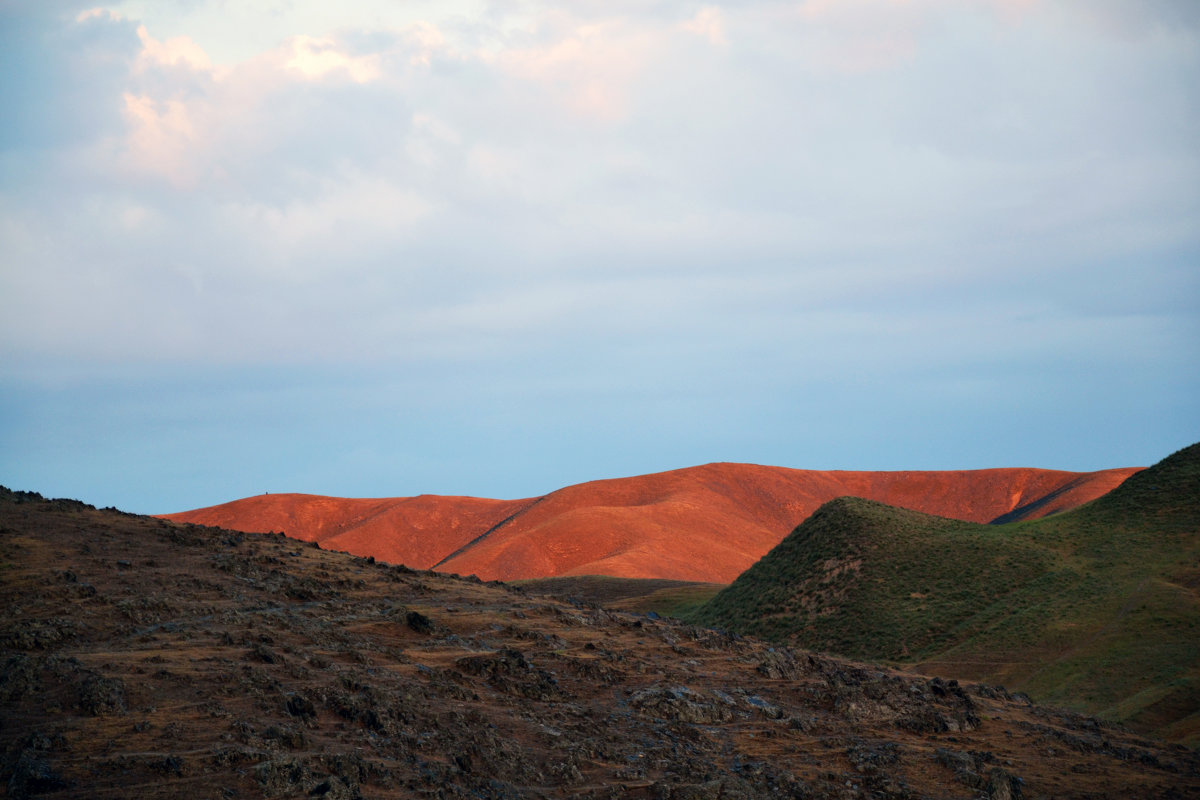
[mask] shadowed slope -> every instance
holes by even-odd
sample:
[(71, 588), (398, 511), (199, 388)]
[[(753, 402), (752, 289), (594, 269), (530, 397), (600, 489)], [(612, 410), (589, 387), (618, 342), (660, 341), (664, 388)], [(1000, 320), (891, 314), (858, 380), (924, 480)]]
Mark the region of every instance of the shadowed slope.
[(1078, 505), (1107, 492), (1137, 470), (1132, 468), (1083, 473), (1030, 469), (921, 472), (816, 471), (731, 463), (716, 463), (681, 470), (573, 485), (534, 500), (502, 501), (452, 497), (351, 500), (300, 495), (267, 495), (200, 510), (165, 515), (169, 519), (255, 531), (279, 531), (333, 548), (418, 567), (501, 580), (589, 574), (727, 583), (756, 561), (821, 504), (840, 495), (859, 496), (935, 514), (983, 523), (997, 519), (1041, 516)]
[(66, 800), (221, 798), (604, 800), (823, 800), (988, 797), (1077, 799), (1111, 797), (1175, 800), (1200, 793), (1200, 756), (1087, 718), (1034, 705), (997, 688), (919, 677), (659, 620), (530, 596), (513, 588), (392, 566), (271, 536), (193, 527), (0, 489), (0, 770), (0, 794)]
[(997, 682), (1029, 692), (1041, 701), (1067, 704), (1181, 741), (1200, 742), (1200, 484), (1200, 445), (1194, 445), (1135, 475), (1111, 493), (1071, 511), (1044, 519), (988, 526), (931, 516), (848, 496), (828, 502), (722, 593), (687, 615), (691, 620), (849, 656), (912, 664), (934, 674)]

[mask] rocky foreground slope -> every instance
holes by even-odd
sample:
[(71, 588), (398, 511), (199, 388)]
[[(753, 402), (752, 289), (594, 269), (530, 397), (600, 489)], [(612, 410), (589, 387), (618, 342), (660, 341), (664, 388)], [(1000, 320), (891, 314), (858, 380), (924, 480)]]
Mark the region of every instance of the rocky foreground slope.
[(1200, 797), (1200, 758), (1195, 751), (1150, 740), (1092, 719), (1033, 705), (999, 688), (918, 677), (656, 619), (566, 604), (492, 585), (331, 552), (284, 538), (183, 525), (4, 490), (0, 503), (0, 779), (10, 798), (243, 797), (400, 798), (858, 798)]
[(748, 464), (719, 463), (660, 473), (573, 485), (541, 497), (516, 500), (426, 496), (407, 498), (356, 499), (290, 494), (260, 495), (212, 507), (166, 515), (168, 519), (256, 532), (285, 532), (288, 536), (335, 549), (418, 568), (504, 580), (570, 575), (600, 575), (728, 583), (770, 550), (822, 504), (839, 496), (857, 496), (926, 513), (981, 523), (1036, 518), (1082, 504), (1108, 492), (1138, 470), (1130, 468), (1081, 473), (1034, 469), (879, 472), (799, 470)]

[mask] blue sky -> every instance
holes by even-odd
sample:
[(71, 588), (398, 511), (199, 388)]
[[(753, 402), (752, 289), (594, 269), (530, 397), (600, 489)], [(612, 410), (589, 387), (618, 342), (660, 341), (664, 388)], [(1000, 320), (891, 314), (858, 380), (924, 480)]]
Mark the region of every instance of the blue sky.
[(271, 490), (377, 497), (431, 493), (523, 498), (577, 482), (726, 460), (820, 469), (943, 469), (1025, 466), (1085, 470), (1152, 463), (1200, 436), (1200, 3), (1093, 0), (811, 0), (796, 2), (346, 2), (190, 0), (88, 4), (0, 2), (0, 484), (142, 512), (180, 511)]

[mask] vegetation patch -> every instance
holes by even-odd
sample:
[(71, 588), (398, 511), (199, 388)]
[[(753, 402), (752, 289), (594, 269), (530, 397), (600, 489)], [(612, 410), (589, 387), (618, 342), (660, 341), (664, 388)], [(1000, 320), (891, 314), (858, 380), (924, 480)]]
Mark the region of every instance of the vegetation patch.
[(1002, 683), (1042, 701), (1061, 704), (1196, 745), (1200, 695), (1200, 445), (1194, 445), (1133, 476), (1111, 493), (1073, 510), (1042, 519), (998, 525), (981, 525), (927, 515), (848, 496), (825, 504), (725, 590), (682, 616), (689, 621), (841, 655), (920, 668), (930, 673)]

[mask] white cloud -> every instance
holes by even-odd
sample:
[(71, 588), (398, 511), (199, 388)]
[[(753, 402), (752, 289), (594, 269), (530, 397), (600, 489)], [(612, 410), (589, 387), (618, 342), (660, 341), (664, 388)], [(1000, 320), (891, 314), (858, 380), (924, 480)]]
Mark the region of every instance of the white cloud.
[(366, 174), (349, 166), (342, 172), (323, 178), (318, 192), (311, 198), (295, 198), (281, 205), (256, 202), (224, 205), (222, 213), (228, 224), (248, 242), (261, 241), (265, 246), (260, 252), (270, 257), (259, 262), (260, 267), (287, 281), (301, 276), (307, 280), (324, 275), (335, 281), (338, 273), (347, 270), (347, 263), (410, 240), (415, 228), (435, 210), (435, 204), (418, 193), (382, 176)]
[(401, 28), (402, 39), (409, 54), (409, 64), (413, 66), (430, 67), (435, 57), (442, 52), (448, 49), (449, 45), (444, 35), (435, 25), (424, 21), (419, 21)]
[(129, 128), (126, 144), (124, 163), (131, 172), (158, 175), (180, 187), (190, 187), (196, 182), (201, 165), (196, 155), (197, 135), (187, 104), (179, 100), (165, 100), (159, 103), (147, 95), (136, 95), (126, 92), (123, 97), (125, 112)]
[(486, 54), (505, 74), (542, 87), (555, 103), (583, 117), (602, 122), (616, 122), (627, 117), (630, 95), (639, 79), (643, 78), (654, 56), (662, 47), (667, 32), (652, 25), (638, 25), (618, 17), (595, 22), (574, 20), (562, 14), (550, 14), (545, 17), (536, 44), (507, 48), (494, 55)]
[(167, 66), (184, 65), (195, 70), (211, 70), (213, 65), (207, 53), (187, 36), (174, 37), (160, 42), (151, 36), (144, 25), (138, 25), (137, 33), (143, 49), (139, 56), (139, 66), (144, 70), (149, 64)]
[(290, 55), (286, 62), (287, 68), (298, 72), (309, 80), (316, 80), (331, 75), (343, 75), (357, 83), (366, 83), (381, 77), (380, 57), (376, 54), (355, 57), (339, 51), (337, 43), (331, 39), (302, 35), (291, 38), (288, 44)]
[(82, 23), (92, 19), (107, 19), (113, 21), (120, 21), (125, 18), (119, 13), (115, 11), (98, 7), (96, 7), (79, 12), (75, 18), (76, 23)]
[[(723, 320), (766, 337), (742, 310), (776, 295), (837, 310), (858, 298), (871, 308), (889, 293), (971, 286), (995, 269), (1026, 277), (1096, 258), (1100, 239), (1129, 255), (1194, 245), (1197, 162), (1163, 143), (1198, 124), (1182, 74), (1190, 62), (1177, 50), (1115, 50), (1086, 29), (1068, 31), (1037, 2), (1000, 2), (969, 8), (946, 0), (715, 4), (644, 11), (634, 6), (494, 7), (495, 14), (355, 27), (275, 30), (254, 57), (220, 63), (186, 31), (156, 38), (149, 23), (139, 26), (123, 92), (109, 98), (126, 120), (122, 136), (56, 155), (61, 172), (5, 190), (10, 200), (29, 201), (74, 179), (87, 202), (120, 210), (101, 220), (79, 205), (48, 209), (31, 237), (59, 227), (89, 232), (45, 257), (63, 262), (9, 296), (50, 308), (55, 285), (72, 294), (71, 264), (99, 253), (112, 276), (99, 288), (154, 307), (167, 289), (181, 291), (174, 322), (152, 341), (158, 354), (202, 352), (201, 320), (217, 306), (246, 357), (269, 357), (295, 341), (360, 351), (369, 331), (390, 325), (385, 306), (430, 325), (423, 302), (445, 317), (496, 326), (517, 351), (578, 322), (583, 330), (603, 332), (606, 318), (687, 329), (698, 343), (706, 338), (695, 320)], [(270, 334), (236, 314), (275, 281), (332, 301), (325, 328), (315, 331), (280, 311)], [(97, 327), (66, 319), (53, 338), (53, 349), (93, 348)], [(135, 337), (118, 337), (111, 352), (141, 353)], [(86, 178), (63, 176), (82, 154), (87, 156)], [(119, 18), (98, 9), (79, 15), (82, 23)], [(144, 280), (149, 263), (165, 264), (157, 282)], [(350, 284), (373, 292), (372, 302), (350, 296)], [(571, 314), (549, 313), (561, 301)]]
[(682, 23), (681, 28), (686, 31), (702, 37), (715, 45), (724, 45), (728, 44), (723, 15), (719, 7), (707, 6), (698, 11), (692, 19)]

